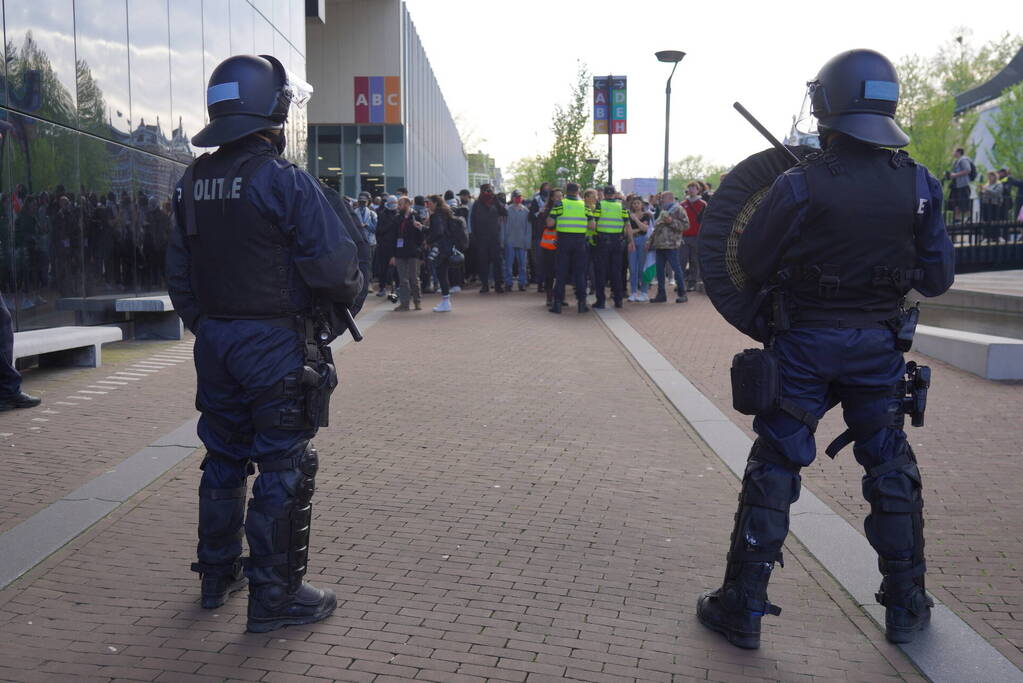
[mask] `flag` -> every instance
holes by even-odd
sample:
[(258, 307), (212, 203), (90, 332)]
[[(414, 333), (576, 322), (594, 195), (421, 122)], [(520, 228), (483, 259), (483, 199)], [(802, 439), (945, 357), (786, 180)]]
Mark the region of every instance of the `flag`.
[(650, 249), (646, 255), (646, 260), (641, 275), (642, 282), (648, 285), (654, 280), (656, 273), (656, 259), (654, 250)]

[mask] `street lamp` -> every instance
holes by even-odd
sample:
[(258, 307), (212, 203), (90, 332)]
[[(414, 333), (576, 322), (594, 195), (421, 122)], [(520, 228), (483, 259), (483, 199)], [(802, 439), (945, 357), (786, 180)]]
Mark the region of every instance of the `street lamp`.
[(672, 71), (667, 80), (666, 91), (666, 108), (665, 131), (664, 159), (663, 172), (663, 184), (662, 191), (667, 191), (669, 188), (669, 143), (670, 111), (671, 81), (678, 64), (684, 57), (686, 53), (682, 51), (673, 50), (657, 51), (655, 55), (659, 61), (667, 63), (673, 63)]

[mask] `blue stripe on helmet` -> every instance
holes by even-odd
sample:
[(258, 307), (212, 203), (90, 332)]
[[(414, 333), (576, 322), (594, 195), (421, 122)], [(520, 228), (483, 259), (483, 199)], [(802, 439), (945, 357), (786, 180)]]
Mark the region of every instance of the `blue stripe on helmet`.
[(864, 82), (864, 98), (874, 100), (890, 101), (897, 102), (899, 97), (899, 84), (895, 82), (885, 81), (873, 81), (869, 80)]
[(207, 106), (211, 106), (222, 101), (235, 99), (234, 100), (240, 99), (238, 82), (228, 82), (210, 86), (207, 91)]

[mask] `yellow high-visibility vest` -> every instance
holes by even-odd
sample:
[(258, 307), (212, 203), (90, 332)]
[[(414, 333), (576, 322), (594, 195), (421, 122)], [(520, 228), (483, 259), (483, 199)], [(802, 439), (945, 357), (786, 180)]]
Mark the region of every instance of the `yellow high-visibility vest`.
[(601, 200), (599, 206), (599, 210), (597, 224), (597, 232), (611, 234), (619, 234), (623, 232), (624, 226), (624, 220), (628, 220), (628, 213), (619, 201)]

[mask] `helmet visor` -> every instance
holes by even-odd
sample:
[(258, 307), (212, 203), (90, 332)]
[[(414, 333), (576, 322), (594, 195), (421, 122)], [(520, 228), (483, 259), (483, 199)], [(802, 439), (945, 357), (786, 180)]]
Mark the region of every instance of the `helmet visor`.
[(812, 99), (813, 101), (814, 83), (808, 83), (808, 87), (799, 113), (794, 124), (795, 131), (801, 135), (813, 136), (819, 134), (817, 118), (812, 114), (813, 106)]
[(287, 81), (282, 91), (285, 97), (287, 97), (291, 105), (300, 108), (304, 108), (311, 96), (314, 90), (313, 86), (299, 77), (291, 71), (286, 71)]

